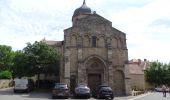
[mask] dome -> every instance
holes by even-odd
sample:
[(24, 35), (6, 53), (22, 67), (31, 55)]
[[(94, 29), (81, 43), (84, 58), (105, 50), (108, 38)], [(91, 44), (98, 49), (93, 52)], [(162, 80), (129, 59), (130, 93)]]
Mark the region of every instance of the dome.
[(79, 8), (78, 8), (75, 10), (72, 18), (73, 18), (81, 14), (91, 14), (91, 10), (87, 5), (86, 7), (86, 3), (85, 0), (84, 0), (83, 5)]

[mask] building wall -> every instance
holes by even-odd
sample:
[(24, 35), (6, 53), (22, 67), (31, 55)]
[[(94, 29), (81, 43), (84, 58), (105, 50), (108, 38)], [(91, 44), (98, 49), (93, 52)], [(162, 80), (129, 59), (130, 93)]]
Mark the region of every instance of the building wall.
[(130, 74), (131, 82), (130, 80), (131, 84), (131, 88), (134, 90), (145, 90), (145, 81), (144, 74)]
[[(63, 75), (64, 80), (61, 81), (65, 82), (69, 84), (73, 82), (71, 80), (73, 75), (77, 83), (88, 83), (90, 77), (88, 73), (91, 73), (88, 69), (93, 70), (93, 74), (99, 73), (99, 72), (103, 73), (101, 75), (102, 83), (105, 83), (112, 87), (112, 88), (115, 92), (118, 95), (122, 95), (127, 94), (128, 96), (128, 92), (126, 92), (126, 87), (128, 87), (127, 78), (125, 78), (125, 62), (128, 61), (128, 56), (126, 44), (126, 35), (122, 32), (114, 28), (112, 28), (111, 22), (104, 18), (96, 14), (92, 14), (92, 15), (81, 17), (73, 22), (73, 26), (72, 27), (65, 30), (64, 31), (64, 60), (63, 69), (61, 73), (65, 73)], [(96, 47), (93, 47), (92, 43), (92, 39), (95, 35), (96, 39)], [(89, 63), (93, 64), (94, 63), (98, 64), (99, 65), (95, 68), (89, 66), (91, 66)], [(103, 66), (99, 67), (101, 64)]]

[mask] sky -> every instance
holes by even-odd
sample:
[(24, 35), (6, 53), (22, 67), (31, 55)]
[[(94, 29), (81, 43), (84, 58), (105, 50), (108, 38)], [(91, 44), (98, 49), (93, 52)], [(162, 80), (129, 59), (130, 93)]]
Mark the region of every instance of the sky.
[[(170, 0), (86, 0), (86, 5), (98, 14), (111, 21), (113, 27), (125, 33), (126, 33), (129, 60), (132, 59), (147, 59), (150, 61), (154, 61), (159, 60), (160, 62), (169, 63), (170, 61), (170, 9)], [(21, 50), (25, 47), (27, 42), (35, 43), (33, 41), (39, 41), (43, 39), (50, 40), (60, 41), (64, 39), (64, 34), (63, 30), (68, 28), (72, 26), (72, 16), (75, 10), (81, 6), (84, 0), (0, 0), (0, 45), (7, 45), (11, 46), (15, 50)]]

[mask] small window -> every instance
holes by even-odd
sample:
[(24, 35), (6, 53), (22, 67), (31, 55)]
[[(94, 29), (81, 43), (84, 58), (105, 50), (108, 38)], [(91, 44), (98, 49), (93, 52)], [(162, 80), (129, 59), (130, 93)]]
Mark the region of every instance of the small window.
[(92, 47), (96, 47), (96, 36), (92, 36)]

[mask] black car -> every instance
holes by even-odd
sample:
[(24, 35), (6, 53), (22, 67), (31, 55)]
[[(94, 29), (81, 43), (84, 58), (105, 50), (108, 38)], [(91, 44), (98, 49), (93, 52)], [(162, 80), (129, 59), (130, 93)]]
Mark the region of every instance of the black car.
[(113, 99), (114, 97), (113, 90), (111, 89), (112, 88), (106, 85), (100, 85), (97, 92), (97, 98), (100, 99)]
[(75, 89), (74, 93), (74, 97), (77, 98), (84, 98), (85, 97), (86, 98), (90, 98), (91, 96), (90, 88), (85, 84), (79, 84)]

